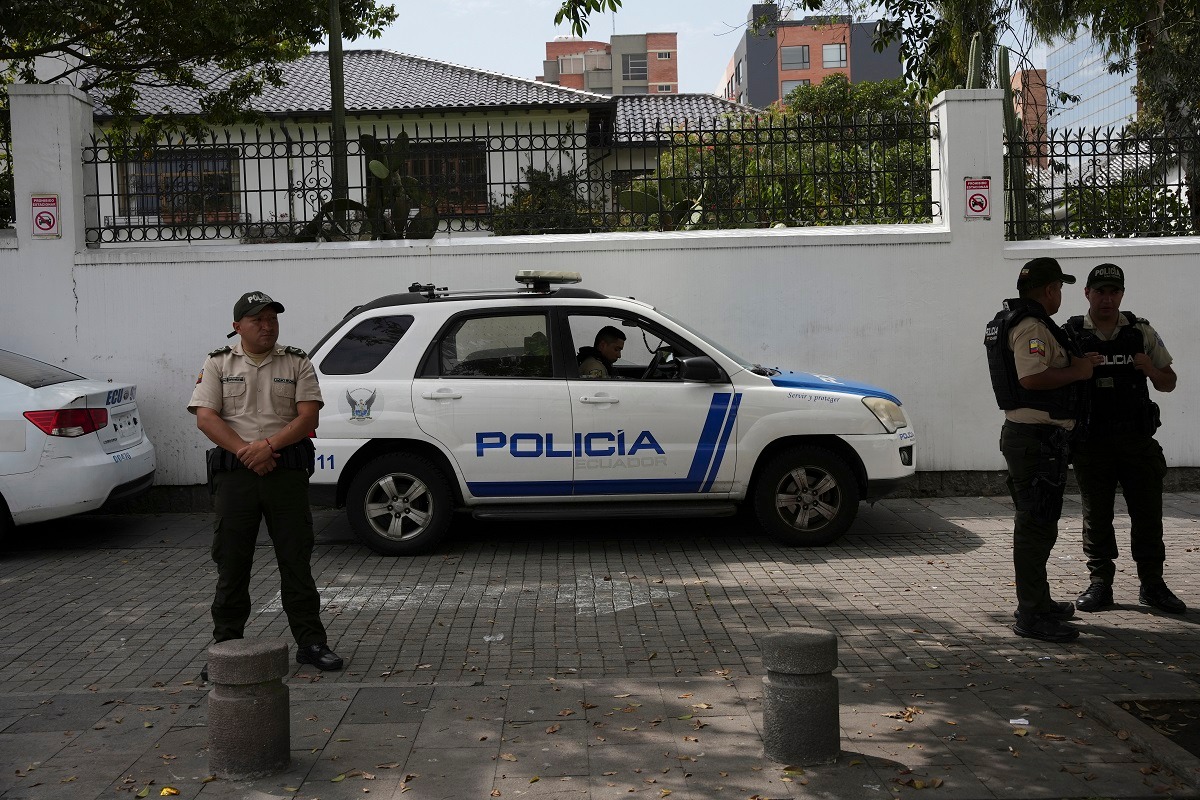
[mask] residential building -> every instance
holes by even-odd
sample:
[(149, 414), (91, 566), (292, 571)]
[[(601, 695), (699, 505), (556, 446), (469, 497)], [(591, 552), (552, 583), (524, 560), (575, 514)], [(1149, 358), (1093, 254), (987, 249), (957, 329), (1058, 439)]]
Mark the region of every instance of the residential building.
[(764, 108), (780, 100), (797, 86), (820, 83), (826, 76), (835, 72), (846, 74), (851, 83), (901, 77), (902, 71), (897, 45), (893, 44), (882, 52), (875, 52), (873, 45), (874, 22), (854, 22), (845, 16), (807, 17), (797, 20), (779, 17), (779, 7), (772, 2), (751, 5), (747, 26), (726, 68), (717, 95), (730, 101), (755, 107)]
[(1102, 47), (1085, 30), (1071, 41), (1061, 41), (1049, 50), (1047, 56), (1047, 84), (1057, 92), (1078, 96), (1078, 101), (1055, 101), (1049, 108), (1049, 127), (1057, 129), (1065, 129), (1123, 127), (1136, 118), (1137, 104), (1133, 91), (1136, 81), (1136, 68), (1125, 74), (1109, 72), (1109, 61)]
[[(659, 149), (674, 129), (712, 129), (722, 117), (753, 112), (709, 95), (609, 96), (387, 51), (347, 50), (344, 55), (347, 156), (353, 199), (362, 200), (371, 181), (366, 136), (402, 154), (404, 173), (415, 178), (436, 204), (442, 231), (487, 231), (485, 222), (532, 169), (567, 172), (591, 170), (617, 185), (656, 170)], [(157, 148), (146, 157), (124, 159), (99, 146), (89, 149), (97, 171), (98, 227), (88, 234), (95, 243), (207, 238), (203, 227), (255, 224), (268, 232), (314, 218), (330, 198), (332, 167), (330, 92), (327, 54), (316, 52), (282, 65), (282, 86), (268, 86), (252, 105), (265, 118), (258, 126), (238, 125), (209, 140)], [(139, 110), (148, 114), (167, 105), (184, 115), (201, 113), (200, 92), (178, 87), (143, 87)], [(111, 110), (99, 105), (94, 117), (102, 129), (112, 118)]]
[(1035, 141), (1043, 138), (1047, 127), (1047, 86), (1046, 69), (1023, 69), (1016, 72), (1011, 79), (1015, 110), (1022, 121), (1025, 141)]
[(609, 42), (582, 39), (578, 37), (562, 36), (546, 43), (546, 56), (543, 65), (544, 75), (538, 77), (539, 81), (587, 91), (617, 96), (645, 94), (675, 94), (679, 93), (677, 34), (672, 32), (613, 35)]

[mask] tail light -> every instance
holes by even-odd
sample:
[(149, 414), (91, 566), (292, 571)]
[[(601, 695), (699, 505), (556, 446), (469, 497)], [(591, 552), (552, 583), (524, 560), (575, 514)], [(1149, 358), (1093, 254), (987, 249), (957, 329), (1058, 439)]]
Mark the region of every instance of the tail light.
[(79, 437), (104, 428), (108, 423), (108, 411), (104, 409), (62, 409), (56, 410), (29, 411), (24, 413), (25, 417), (46, 435), (65, 437)]

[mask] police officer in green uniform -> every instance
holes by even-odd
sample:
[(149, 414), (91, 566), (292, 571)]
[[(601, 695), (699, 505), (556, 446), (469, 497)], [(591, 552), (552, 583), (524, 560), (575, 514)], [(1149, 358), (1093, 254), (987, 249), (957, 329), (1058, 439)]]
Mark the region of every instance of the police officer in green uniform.
[(1079, 383), (1092, 375), (1092, 362), (1074, 349), (1065, 332), (1050, 318), (1061, 306), (1063, 283), (1075, 283), (1075, 277), (1064, 274), (1055, 258), (1036, 258), (1024, 264), (1017, 281), (1018, 298), (1009, 299), (986, 327), (985, 342), (992, 384), (999, 408), (1006, 412), (999, 445), (1008, 467), (1008, 487), (1015, 504), (1013, 555), (1018, 605), (1013, 629), (1018, 635), (1057, 643), (1077, 638), (1079, 631), (1065, 621), (1075, 616), (1073, 603), (1052, 600), (1045, 567), (1057, 537), (1067, 473), (1068, 443), (1079, 413)]
[(248, 292), (234, 304), (232, 336), (239, 335), (239, 343), (212, 351), (205, 361), (187, 409), (196, 415), (198, 428), (217, 446), (208, 452), (210, 480), (217, 514), (212, 556), (219, 570), (216, 595), (211, 608), (215, 642), (242, 638), (251, 609), (250, 586), (254, 549), (261, 521), (265, 518), (280, 572), (282, 604), (298, 647), (296, 661), (323, 670), (339, 670), (344, 663), (329, 647), (319, 613), (320, 598), (309, 566), (315, 539), (308, 493), (314, 450), (308, 434), (316, 429), (323, 400), (312, 365), (304, 351), (278, 345), (279, 315), (285, 308), (263, 292)]
[(1119, 484), (1127, 504), (1131, 525), (1130, 548), (1140, 582), (1139, 602), (1170, 613), (1185, 613), (1186, 605), (1170, 591), (1163, 578), (1165, 555), (1162, 516), (1162, 493), (1166, 466), (1162, 449), (1153, 436), (1160, 423), (1158, 406), (1150, 399), (1148, 383), (1161, 393), (1174, 390), (1178, 377), (1171, 367), (1172, 357), (1154, 328), (1144, 319), (1119, 309), (1125, 292), (1125, 275), (1119, 266), (1107, 262), (1091, 269), (1084, 291), (1090, 307), (1086, 315), (1071, 317), (1065, 326), (1094, 365), (1085, 435), (1072, 445), (1072, 459), (1083, 505), (1083, 547), (1090, 575), (1090, 585), (1077, 599), (1078, 610), (1093, 612), (1113, 607), (1114, 560), (1118, 552), (1113, 522), (1116, 489)]

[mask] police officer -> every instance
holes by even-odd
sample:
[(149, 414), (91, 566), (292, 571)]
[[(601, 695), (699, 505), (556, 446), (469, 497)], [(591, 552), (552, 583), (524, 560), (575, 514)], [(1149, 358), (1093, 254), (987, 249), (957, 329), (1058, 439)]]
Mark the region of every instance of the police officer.
[(621, 330), (613, 326), (604, 326), (597, 333), (592, 347), (581, 347), (577, 355), (580, 378), (599, 379), (617, 377), (612, 371), (613, 365), (620, 357), (627, 337)]
[(309, 566), (315, 540), (308, 494), (314, 448), (308, 436), (317, 426), (322, 397), (312, 364), (303, 350), (278, 345), (278, 316), (285, 308), (263, 292), (248, 292), (238, 299), (233, 310), (233, 335), (240, 336), (238, 343), (212, 351), (204, 363), (188, 407), (196, 416), (198, 428), (217, 446), (208, 452), (210, 476), (217, 518), (211, 555), (219, 568), (216, 595), (211, 608), (215, 642), (242, 638), (251, 608), (250, 583), (254, 549), (261, 519), (265, 518), (280, 572), (282, 603), (298, 648), (296, 662), (315, 665), (319, 670), (338, 670), (344, 663), (327, 645), (326, 633), (319, 616), (320, 598)]
[(1120, 310), (1125, 288), (1125, 275), (1119, 266), (1105, 262), (1090, 271), (1084, 291), (1089, 304), (1089, 314), (1070, 318), (1065, 326), (1094, 364), (1085, 437), (1072, 444), (1072, 458), (1083, 505), (1083, 547), (1090, 575), (1090, 585), (1077, 599), (1078, 610), (1092, 612), (1112, 607), (1117, 546), (1113, 522), (1116, 487), (1120, 485), (1128, 507), (1131, 524), (1130, 547), (1140, 582), (1139, 602), (1170, 613), (1184, 613), (1187, 606), (1168, 589), (1163, 578), (1165, 555), (1162, 516), (1162, 492), (1166, 466), (1162, 449), (1153, 436), (1160, 423), (1158, 406), (1150, 399), (1148, 383), (1161, 393), (1174, 390), (1178, 377), (1171, 367), (1172, 357), (1153, 327), (1144, 319)]
[(1017, 280), (1018, 298), (1004, 300), (1004, 307), (986, 326), (985, 342), (992, 384), (999, 407), (1006, 412), (999, 445), (1008, 467), (1007, 485), (1015, 503), (1013, 554), (1018, 605), (1013, 631), (1021, 636), (1056, 642), (1070, 641), (1078, 637), (1078, 630), (1064, 621), (1074, 616), (1073, 603), (1052, 601), (1045, 567), (1057, 537), (1067, 472), (1068, 442), (1079, 412), (1079, 383), (1092, 375), (1092, 362), (1074, 349), (1065, 332), (1050, 318), (1061, 306), (1063, 283), (1075, 283), (1075, 277), (1063, 273), (1056, 259), (1042, 257), (1026, 262)]

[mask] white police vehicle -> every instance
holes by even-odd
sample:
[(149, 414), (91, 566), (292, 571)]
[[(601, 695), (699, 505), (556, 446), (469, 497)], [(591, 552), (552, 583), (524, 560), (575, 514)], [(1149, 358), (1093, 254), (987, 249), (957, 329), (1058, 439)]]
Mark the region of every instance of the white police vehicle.
[[(317, 434), (314, 495), (346, 506), (354, 532), (374, 551), (395, 556), (422, 552), (444, 539), (456, 510), (491, 519), (724, 516), (749, 503), (765, 531), (792, 545), (831, 543), (851, 525), (861, 500), (879, 498), (914, 476), (914, 436), (897, 397), (882, 389), (825, 375), (787, 372), (751, 364), (646, 303), (562, 285), (580, 281), (577, 273), (521, 271), (516, 278), (525, 288), (455, 292), (425, 284), (354, 308), (317, 346), (312, 355), (325, 398)], [(627, 336), (611, 378), (582, 379), (577, 354), (604, 326), (614, 326)]]

